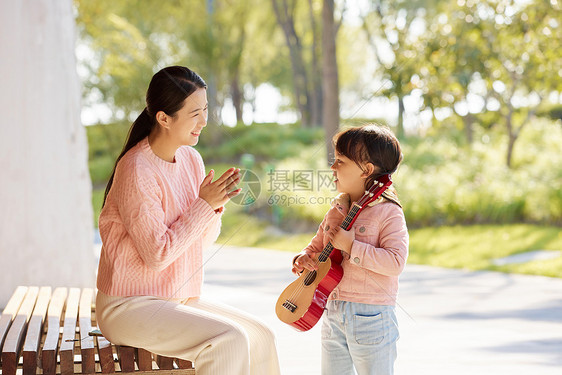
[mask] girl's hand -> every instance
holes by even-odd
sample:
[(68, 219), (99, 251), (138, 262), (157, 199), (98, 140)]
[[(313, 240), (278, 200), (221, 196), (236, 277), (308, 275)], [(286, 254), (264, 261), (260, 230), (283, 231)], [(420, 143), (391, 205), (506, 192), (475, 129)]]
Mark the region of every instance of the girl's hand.
[(355, 239), (355, 234), (354, 230), (347, 231), (337, 225), (336, 227), (330, 229), (327, 233), (330, 241), (334, 247), (345, 252), (345, 253), (350, 254), (353, 243)]
[(293, 265), (292, 272), (298, 275), (304, 271), (304, 269), (307, 269), (311, 271), (314, 271), (318, 269), (317, 262), (314, 258), (311, 257), (307, 254), (302, 254), (297, 257), (293, 263)]
[(203, 199), (211, 206), (213, 210), (217, 210), (223, 206), (233, 197), (240, 193), (241, 189), (232, 190), (239, 183), (240, 179), (239, 168), (230, 168), (222, 175), (216, 181), (212, 182), (214, 175), (214, 170), (211, 170), (202, 182), (199, 192), (199, 197)]

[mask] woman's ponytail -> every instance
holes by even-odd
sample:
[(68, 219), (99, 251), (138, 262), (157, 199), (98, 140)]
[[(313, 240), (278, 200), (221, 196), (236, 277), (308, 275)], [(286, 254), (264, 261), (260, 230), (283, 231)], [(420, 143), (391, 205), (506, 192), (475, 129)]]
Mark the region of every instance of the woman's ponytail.
[(144, 109), (130, 127), (126, 141), (122, 151), (116, 160), (112, 173), (105, 190), (102, 208), (105, 204), (108, 195), (112, 185), (117, 165), (122, 157), (139, 142), (150, 134), (153, 124), (151, 117), (148, 112), (146, 106)]

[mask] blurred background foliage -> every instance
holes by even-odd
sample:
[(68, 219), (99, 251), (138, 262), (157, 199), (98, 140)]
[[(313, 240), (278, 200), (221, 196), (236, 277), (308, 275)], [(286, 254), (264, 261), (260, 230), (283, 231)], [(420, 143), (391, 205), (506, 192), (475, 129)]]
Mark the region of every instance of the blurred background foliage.
[[(335, 1), (334, 18), (341, 120), (341, 127), (377, 122), (389, 126), (401, 140), (405, 160), (393, 178), (402, 201), (412, 237), (411, 260), (431, 264), (436, 259), (449, 259), (436, 263), (444, 266), (494, 269), (562, 276), (559, 262), (551, 262), (548, 271), (542, 265), (520, 265), (509, 268), (492, 266), (490, 258), (538, 249), (562, 250), (562, 115), (562, 30), (561, 5), (558, 0), (540, 1), (483, 0), (349, 1)], [(132, 121), (144, 107), (144, 97), (150, 77), (164, 65), (183, 64), (197, 71), (208, 82), (209, 123), (197, 147), (208, 167), (222, 171), (233, 165), (250, 169), (258, 175), (263, 189), (256, 202), (248, 207), (230, 204), (224, 219), (222, 240), (240, 244), (293, 249), (305, 245), (323, 217), (335, 192), (330, 188), (280, 191), (270, 188), (273, 171), (286, 171), (292, 180), (296, 171), (330, 171), (325, 148), (332, 135), (323, 124), (324, 100), (323, 9), (330, 0), (254, 0), (238, 1), (226, 0), (145, 2), (130, 0), (111, 2), (75, 0), (79, 39), (77, 52), (84, 93), (83, 104), (94, 116), (87, 129), (96, 224), (102, 193)], [(520, 237), (521, 224), (530, 232), (548, 233), (549, 240), (528, 243), (505, 252), (489, 250), (477, 261), (458, 256), (437, 257), (439, 245), (429, 246), (435, 235), (445, 249), (450, 238), (469, 239), (497, 227), (497, 241)], [(283, 100), (278, 112), (289, 113), (290, 123), (257, 122), (260, 86), (272, 88)], [(248, 222), (255, 230), (238, 239), (239, 222)], [(324, 204), (310, 204), (310, 198), (326, 197)], [(253, 163), (244, 165), (244, 154), (253, 154)], [(457, 243), (455, 248), (470, 252)]]

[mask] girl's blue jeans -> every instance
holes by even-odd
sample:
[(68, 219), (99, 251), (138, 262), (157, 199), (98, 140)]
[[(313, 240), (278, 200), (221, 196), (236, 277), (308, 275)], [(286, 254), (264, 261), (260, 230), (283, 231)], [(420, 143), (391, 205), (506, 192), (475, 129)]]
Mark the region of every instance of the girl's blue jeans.
[(364, 304), (344, 301), (328, 301), (321, 330), (322, 340), (322, 375), (351, 375), (356, 373), (360, 375), (389, 375), (394, 373), (393, 367), (397, 355), (396, 344), (399, 337), (398, 326), (394, 306)]

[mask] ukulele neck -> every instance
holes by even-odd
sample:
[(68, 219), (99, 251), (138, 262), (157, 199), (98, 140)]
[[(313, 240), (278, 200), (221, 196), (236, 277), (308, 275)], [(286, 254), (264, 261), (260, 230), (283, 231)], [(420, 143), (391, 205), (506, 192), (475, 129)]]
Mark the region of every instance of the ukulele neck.
[(356, 203), (354, 203), (346, 217), (340, 226), (341, 228), (345, 230), (349, 230), (353, 224), (357, 216), (362, 209), (363, 207), (359, 205)]
[[(355, 203), (354, 203), (349, 212), (340, 226), (343, 230), (349, 230), (355, 221), (355, 220), (363, 207)], [(334, 248), (331, 242), (329, 242), (325, 247), (322, 252), (318, 257), (318, 261), (322, 262), (326, 261), (329, 257)]]

